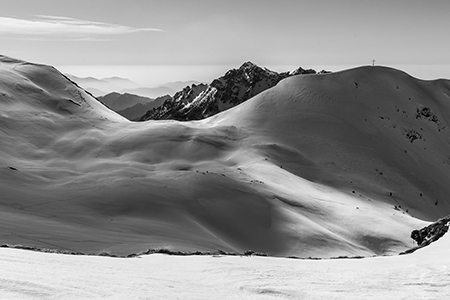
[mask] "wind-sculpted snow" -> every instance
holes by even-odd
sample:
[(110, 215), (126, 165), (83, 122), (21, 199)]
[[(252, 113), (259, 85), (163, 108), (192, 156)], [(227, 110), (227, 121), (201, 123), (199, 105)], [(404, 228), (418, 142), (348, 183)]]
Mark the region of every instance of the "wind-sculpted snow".
[[(374, 197), (379, 201), (390, 203), (397, 209), (427, 220), (434, 220), (450, 213), (449, 190), (447, 180), (450, 169), (450, 157), (447, 152), (450, 147), (450, 129), (447, 122), (450, 118), (450, 80), (421, 81), (397, 70), (379, 67), (363, 67), (338, 73), (318, 76), (299, 76), (286, 79), (276, 87), (244, 104), (238, 109), (233, 109), (217, 118), (221, 124), (240, 122), (241, 128), (251, 127), (257, 130), (253, 132), (298, 153), (298, 157), (290, 163), (285, 165), (285, 169), (302, 177), (354, 193)], [(411, 140), (408, 132), (420, 132), (421, 139)], [(417, 114), (425, 109), (429, 112), (427, 118)], [(249, 110), (253, 112), (244, 117)]]
[[(290, 77), (246, 102), (208, 119), (192, 122), (161, 121), (131, 122), (117, 115), (52, 68), (1, 57), (0, 77), (0, 243), (88, 252), (109, 251), (120, 255), (161, 247), (175, 250), (244, 252), (248, 250), (275, 255), (310, 257), (350, 256), (398, 253), (411, 247), (410, 231), (449, 213), (450, 205), (445, 197), (450, 188), (446, 183), (450, 168), (448, 129), (450, 88), (448, 81), (422, 82), (399, 71), (380, 67), (361, 68), (333, 74)], [(417, 131), (423, 138), (411, 141), (406, 132)]]

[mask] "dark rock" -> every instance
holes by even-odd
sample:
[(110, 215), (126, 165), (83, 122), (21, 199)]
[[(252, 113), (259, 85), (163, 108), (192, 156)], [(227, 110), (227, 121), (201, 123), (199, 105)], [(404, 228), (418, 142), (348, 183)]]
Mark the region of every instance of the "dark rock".
[(423, 228), (414, 230), (411, 233), (411, 238), (416, 242), (418, 246), (400, 254), (406, 254), (411, 253), (436, 241), (448, 232), (449, 227), (450, 223), (450, 214), (449, 216), (442, 218), (435, 222)]

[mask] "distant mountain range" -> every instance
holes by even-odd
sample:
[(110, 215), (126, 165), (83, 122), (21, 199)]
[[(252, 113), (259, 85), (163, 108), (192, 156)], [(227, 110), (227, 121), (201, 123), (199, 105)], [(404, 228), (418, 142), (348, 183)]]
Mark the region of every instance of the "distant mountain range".
[(111, 92), (119, 92), (124, 89), (130, 89), (139, 88), (139, 84), (136, 83), (128, 79), (117, 77), (113, 77), (100, 79), (92, 77), (84, 77), (86, 78), (79, 77), (69, 74), (64, 74), (73, 81), (96, 96), (102, 96)]
[[(72, 80), (98, 97), (99, 100), (110, 108), (128, 119), (141, 121), (170, 119), (182, 121), (197, 120), (211, 116), (235, 106), (274, 86), (281, 80), (294, 75), (316, 74), (316, 70), (299, 68), (292, 71), (279, 73), (259, 66), (251, 62), (246, 62), (237, 69), (228, 70), (222, 77), (213, 80), (210, 84), (204, 84), (197, 81), (180, 81), (170, 82), (150, 88), (146, 87), (140, 87), (137, 83), (124, 78), (114, 77), (99, 79), (91, 77), (83, 78), (67, 75)], [(105, 94), (104, 90), (115, 90)], [(325, 70), (318, 73), (326, 73)]]
[(138, 95), (150, 98), (156, 98), (165, 95), (173, 95), (176, 91), (164, 86), (159, 86), (161, 87), (149, 88), (143, 87), (131, 89), (126, 89), (120, 90), (121, 93), (125, 93)]
[(260, 67), (251, 62), (246, 62), (240, 68), (230, 70), (223, 76), (214, 80), (209, 84), (193, 84), (176, 93), (173, 97), (167, 100), (164, 104), (149, 111), (140, 119), (141, 121), (152, 120), (159, 120), (172, 119), (181, 121), (198, 120), (211, 116), (235, 106), (276, 85), (281, 80), (291, 76), (303, 74), (316, 74), (316, 70), (299, 68), (293, 71), (289, 72), (278, 73), (269, 69)]
[(182, 81), (168, 82), (161, 85), (155, 87), (155, 88), (160, 87), (166, 87), (174, 91), (179, 91), (186, 87), (187, 86), (189, 86), (193, 84), (200, 84), (201, 82), (193, 80), (189, 80), (191, 81)]
[(131, 121), (139, 121), (142, 116), (142, 113), (157, 107), (163, 104), (170, 96), (166, 95), (167, 96), (162, 96), (155, 99), (152, 99), (153, 101), (145, 103), (138, 103), (133, 106), (117, 112), (119, 114)]
[(128, 93), (151, 98), (155, 98), (166, 95), (172, 95), (177, 91), (188, 85), (197, 84), (200, 82), (194, 80), (186, 81), (169, 82), (153, 87), (144, 87), (128, 79), (119, 77), (112, 77), (100, 79), (92, 77), (84, 77), (86, 78), (79, 77), (69, 74), (64, 74), (70, 79), (97, 97), (106, 95), (112, 93)]
[(159, 106), (163, 104), (167, 100), (171, 98), (169, 95), (153, 98), (145, 97), (128, 93), (122, 94), (115, 92), (102, 96), (96, 98), (111, 109), (130, 120), (140, 119), (146, 111), (150, 110)]
[(132, 94), (127, 93), (123, 94), (115, 92), (108, 94), (104, 96), (97, 97), (100, 101), (106, 105), (111, 109), (115, 111), (119, 111), (133, 106), (139, 103), (143, 104), (155, 100), (150, 98)]
[(130, 120), (138, 120), (148, 111), (158, 107), (167, 100), (171, 99), (170, 95), (172, 95), (178, 90), (180, 90), (186, 86), (200, 83), (197, 81), (182, 81), (170, 82), (154, 87), (142, 87), (138, 84), (126, 78), (112, 77), (100, 79), (92, 77), (83, 78), (68, 74), (64, 74), (71, 80), (95, 96), (110, 109), (125, 117)]

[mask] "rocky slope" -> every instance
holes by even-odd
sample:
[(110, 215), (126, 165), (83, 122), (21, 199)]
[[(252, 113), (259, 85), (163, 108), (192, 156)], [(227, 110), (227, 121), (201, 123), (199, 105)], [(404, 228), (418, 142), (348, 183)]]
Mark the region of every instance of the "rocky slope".
[(187, 86), (181, 91), (175, 94), (172, 99), (167, 100), (163, 105), (154, 109), (150, 110), (140, 119), (141, 121), (154, 120), (166, 120), (170, 119), (182, 121), (195, 120), (203, 119), (235, 106), (274, 86), (281, 80), (290, 76), (301, 74), (315, 74), (315, 70), (306, 70), (299, 68), (291, 72), (278, 73), (258, 66), (250, 62), (246, 62), (240, 68), (230, 70), (223, 76), (214, 80), (208, 85), (203, 84)]

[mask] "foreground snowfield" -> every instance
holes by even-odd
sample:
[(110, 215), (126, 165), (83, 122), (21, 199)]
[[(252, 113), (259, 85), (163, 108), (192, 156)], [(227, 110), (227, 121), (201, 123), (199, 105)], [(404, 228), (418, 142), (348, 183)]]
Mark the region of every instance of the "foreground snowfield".
[(448, 299), (450, 295), (450, 257), (447, 252), (450, 247), (450, 235), (446, 235), (438, 241), (409, 255), (355, 259), (317, 260), (299, 260), (282, 258), (256, 257), (167, 256), (158, 254), (132, 258), (117, 258), (86, 256), (77, 256), (43, 253), (21, 250), (0, 248), (0, 299), (97, 299), (101, 298), (116, 299)]

